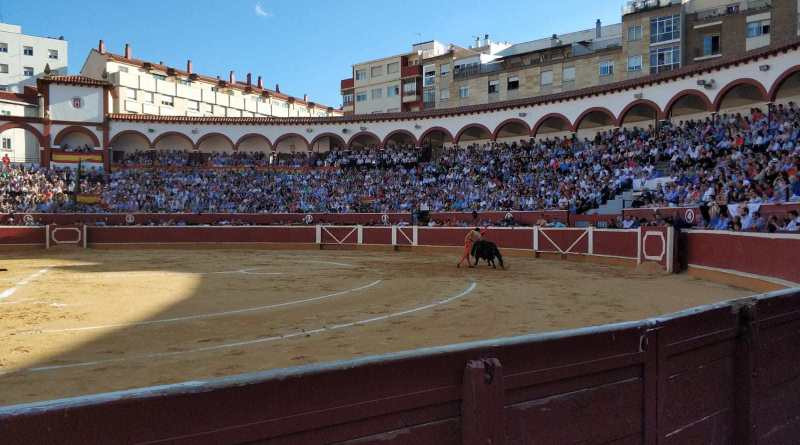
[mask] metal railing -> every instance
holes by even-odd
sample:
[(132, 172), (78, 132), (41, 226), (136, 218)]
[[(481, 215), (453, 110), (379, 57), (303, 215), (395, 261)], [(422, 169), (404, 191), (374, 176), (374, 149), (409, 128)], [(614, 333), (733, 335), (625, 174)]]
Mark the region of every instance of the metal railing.
[(718, 7), (696, 11), (696, 20), (704, 20), (727, 16), (730, 15), (734, 15), (747, 10), (757, 10), (771, 7), (772, 0), (748, 0), (743, 7), (738, 3), (734, 3)]

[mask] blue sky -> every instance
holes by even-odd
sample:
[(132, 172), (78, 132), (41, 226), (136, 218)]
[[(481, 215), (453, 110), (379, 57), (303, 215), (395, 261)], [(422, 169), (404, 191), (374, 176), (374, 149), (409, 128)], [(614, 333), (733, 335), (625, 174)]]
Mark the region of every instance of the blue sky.
[(309, 100), (332, 106), (340, 106), (339, 81), (350, 76), (353, 63), (408, 51), (412, 42), (434, 40), (468, 46), (475, 35), (489, 34), (493, 40), (519, 42), (592, 27), (598, 17), (606, 24), (619, 23), (622, 0), (513, 0), (470, 0), (454, 1), (432, 0), (296, 0), (292, 1), (276, 0), (158, 0), (0, 0), (0, 19), (5, 22), (22, 25), (24, 33), (51, 36), (63, 35), (69, 42), (70, 73), (78, 73), (90, 49), (102, 38), (111, 52), (122, 53), (125, 42), (132, 44), (134, 57), (184, 68), (187, 59), (192, 59), (195, 71), (201, 74), (227, 76), (228, 70), (235, 70), (240, 80), (249, 72), (263, 76), (268, 87), (279, 82), (282, 92), (296, 96), (309, 95)]

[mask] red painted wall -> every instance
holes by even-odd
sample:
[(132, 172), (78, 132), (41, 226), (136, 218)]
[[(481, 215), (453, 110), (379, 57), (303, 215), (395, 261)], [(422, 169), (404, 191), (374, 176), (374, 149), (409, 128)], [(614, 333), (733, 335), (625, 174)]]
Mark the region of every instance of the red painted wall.
[(0, 226), (0, 246), (5, 245), (40, 245), (44, 247), (46, 240), (45, 227), (6, 227)]
[(768, 234), (761, 236), (749, 236), (745, 234), (736, 234), (731, 232), (697, 233), (688, 232), (685, 236), (687, 237), (687, 260), (689, 264), (728, 269), (770, 277), (774, 277), (794, 282), (800, 283), (800, 235), (785, 235), (781, 237), (770, 238)]

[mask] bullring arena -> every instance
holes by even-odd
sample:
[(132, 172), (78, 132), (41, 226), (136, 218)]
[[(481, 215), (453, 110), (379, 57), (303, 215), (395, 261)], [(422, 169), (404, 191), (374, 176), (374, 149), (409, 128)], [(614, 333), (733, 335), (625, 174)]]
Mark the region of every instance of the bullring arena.
[[(640, 428), (657, 419), (672, 433), (710, 434), (734, 435), (733, 420), (741, 417), (740, 379), (751, 379), (767, 413), (790, 402), (797, 370), (793, 362), (798, 305), (793, 289), (753, 299), (757, 291), (786, 289), (799, 279), (796, 267), (775, 266), (797, 257), (799, 239), (793, 236), (707, 233), (698, 230), (678, 235), (669, 227), (645, 227), (629, 230), (587, 228), (489, 227), (483, 232), (503, 249), (507, 269), (454, 267), (466, 229), (396, 225), (408, 215), (349, 215), (368, 224), (349, 226), (303, 224), (232, 227), (89, 226), (92, 215), (42, 215), (45, 227), (3, 227), (3, 242), (12, 254), (4, 257), (2, 283), (2, 402), (3, 430), (32, 443), (49, 441), (36, 424), (46, 419), (56, 432), (81, 419), (108, 419), (106, 428), (70, 429), (70, 440), (91, 442), (132, 421), (156, 427), (131, 431), (125, 440), (158, 443), (188, 434), (195, 440), (262, 437), (285, 444), (351, 436), (381, 443), (387, 437), (415, 437), (435, 443), (448, 443), (459, 434), (482, 437), (500, 434), (493, 425), (499, 415), (521, 437), (547, 437), (572, 441), (598, 431), (551, 429), (540, 423), (564, 415), (601, 419), (608, 437), (637, 437), (655, 432)], [(730, 253), (762, 251), (781, 261), (770, 263), (774, 277), (764, 275)], [(670, 274), (680, 255), (689, 263), (690, 274)], [(765, 436), (780, 438), (790, 437), (794, 430), (777, 428)], [(539, 211), (514, 215), (521, 221), (543, 217)], [(168, 420), (150, 416), (162, 409), (173, 413)], [(462, 423), (472, 414), (469, 424), (484, 430), (468, 432)], [(213, 415), (202, 407), (225, 406)], [(772, 416), (763, 422), (793, 423)], [(697, 393), (707, 399), (694, 409)], [(159, 215), (136, 215), (142, 221)]]

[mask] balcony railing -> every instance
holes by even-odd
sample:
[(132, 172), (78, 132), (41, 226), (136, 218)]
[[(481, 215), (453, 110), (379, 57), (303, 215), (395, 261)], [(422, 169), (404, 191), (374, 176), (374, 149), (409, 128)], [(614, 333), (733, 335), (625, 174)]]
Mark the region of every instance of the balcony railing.
[(405, 78), (408, 77), (416, 77), (422, 75), (422, 65), (410, 65), (401, 67), (401, 77)]
[(663, 7), (669, 6), (673, 4), (679, 4), (681, 0), (635, 0), (627, 3), (622, 9), (622, 14), (624, 15), (647, 10)]
[(465, 79), (467, 78), (484, 74), (492, 73), (501, 71), (503, 68), (502, 64), (498, 63), (493, 63), (491, 64), (487, 64), (460, 66), (456, 67), (453, 71), (453, 78), (457, 80)]
[(746, 10), (756, 10), (771, 7), (771, 0), (748, 0), (742, 8), (738, 3), (702, 10), (696, 12), (696, 20), (703, 20), (712, 19), (729, 15), (734, 15)]

